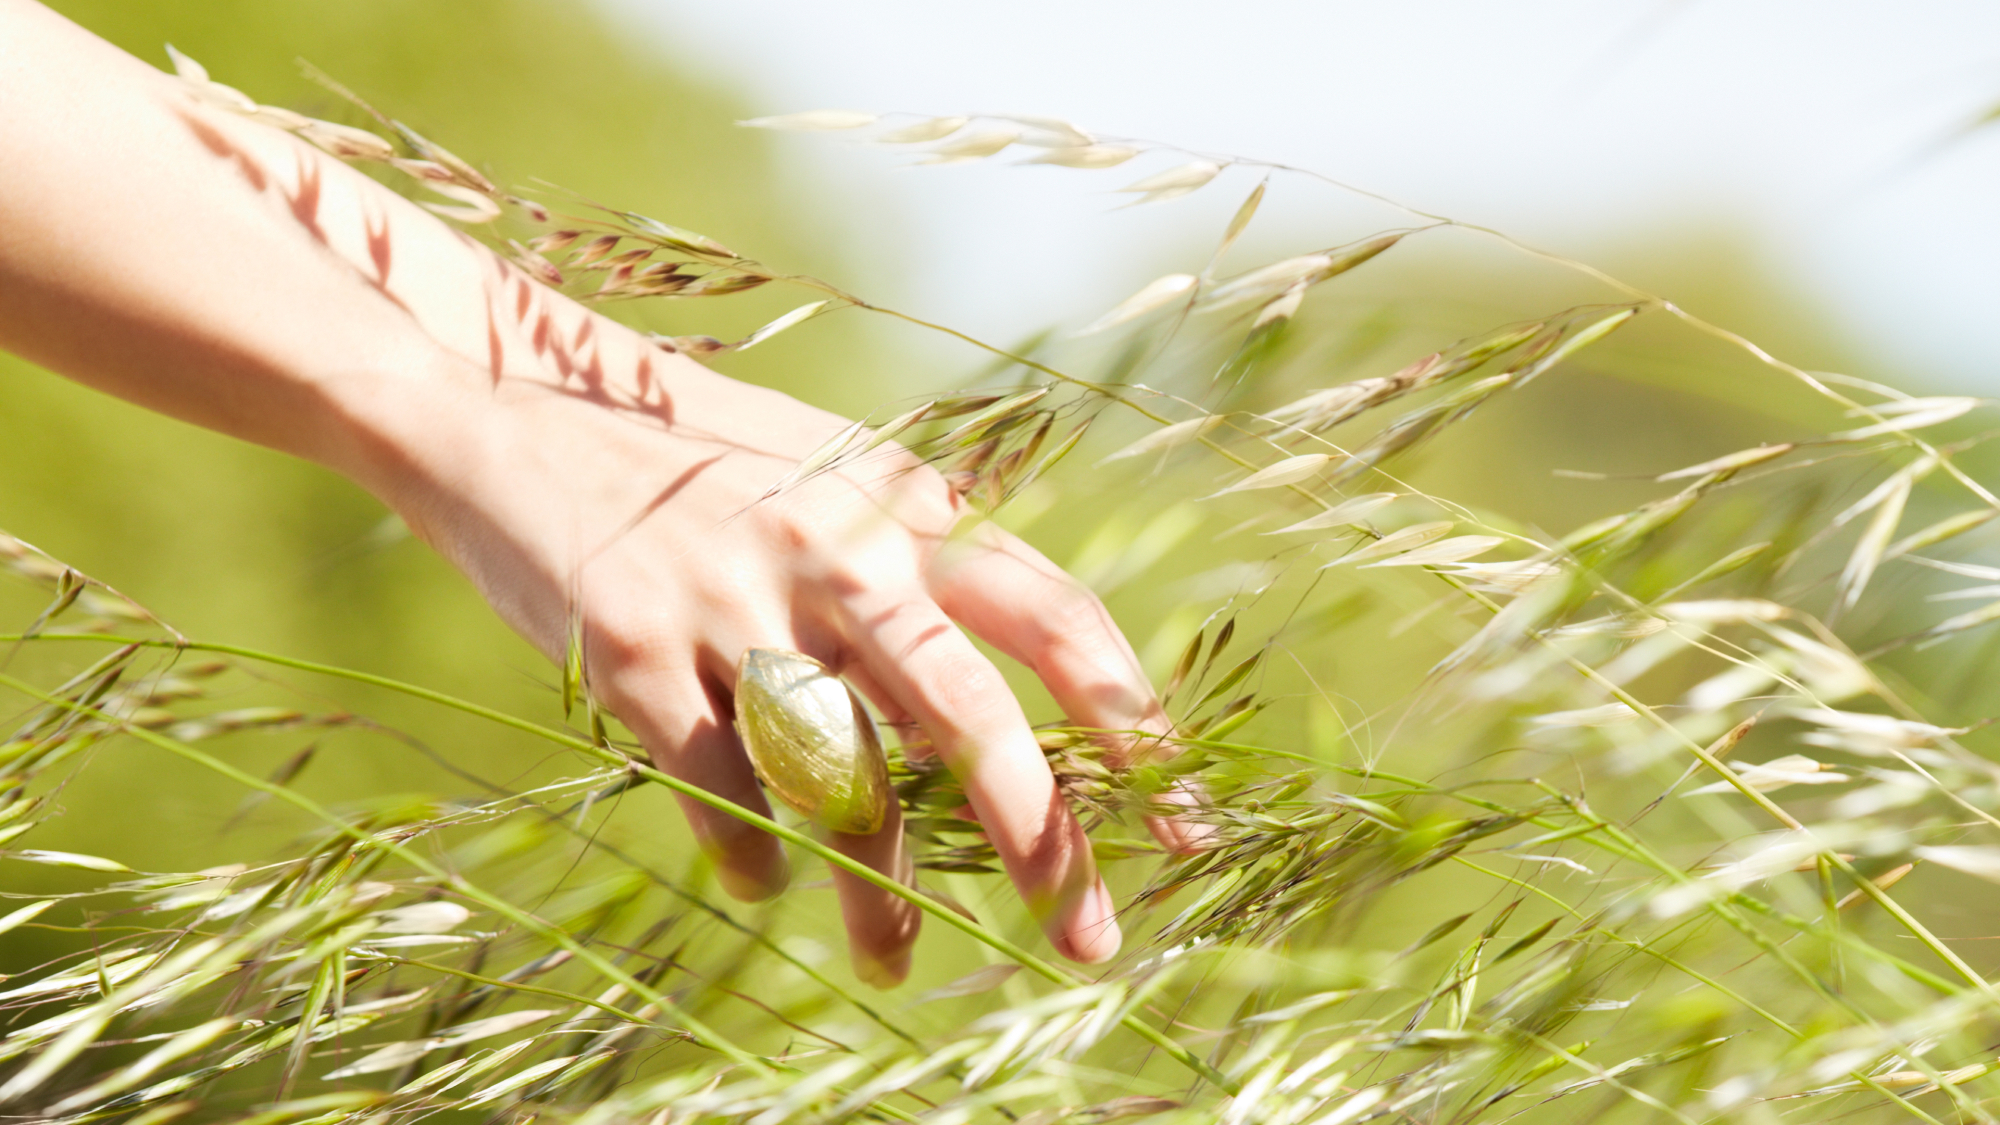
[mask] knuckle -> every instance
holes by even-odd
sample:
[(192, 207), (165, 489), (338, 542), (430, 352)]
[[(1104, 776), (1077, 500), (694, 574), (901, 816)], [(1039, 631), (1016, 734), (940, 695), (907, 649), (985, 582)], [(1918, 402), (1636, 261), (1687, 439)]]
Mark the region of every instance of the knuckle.
[(619, 617), (590, 629), (587, 659), (605, 674), (614, 676), (657, 672), (676, 660), (671, 630), (666, 623), (642, 617)]
[(812, 553), (822, 545), (824, 533), (819, 524), (805, 515), (794, 504), (762, 503), (752, 509), (761, 538), (788, 553)]
[(1101, 601), (1086, 588), (1069, 584), (1042, 602), (1034, 616), (1035, 638), (1043, 648), (1064, 656), (1092, 658), (1106, 654), (1113, 646), (1110, 640), (1117, 630)]
[(966, 509), (963, 497), (951, 484), (947, 477), (931, 466), (925, 465), (897, 475), (892, 486), (896, 508), (908, 519), (927, 530), (947, 528), (957, 521)]
[(981, 726), (1003, 714), (1012, 697), (1004, 680), (990, 662), (975, 652), (949, 650), (918, 654), (917, 660), (922, 669), (924, 691), (937, 721), (957, 730)]
[[(584, 668), (590, 692), (625, 720), (641, 719), (652, 713), (657, 720), (662, 700), (680, 698), (695, 667), (692, 641), (686, 632), (664, 619), (648, 615), (614, 622), (587, 629)], [(665, 729), (685, 730), (688, 718), (674, 715)]]
[(883, 588), (888, 575), (894, 572), (875, 551), (850, 550), (831, 555), (815, 568), (816, 575), (835, 596), (854, 596), (866, 591), (875, 591)]

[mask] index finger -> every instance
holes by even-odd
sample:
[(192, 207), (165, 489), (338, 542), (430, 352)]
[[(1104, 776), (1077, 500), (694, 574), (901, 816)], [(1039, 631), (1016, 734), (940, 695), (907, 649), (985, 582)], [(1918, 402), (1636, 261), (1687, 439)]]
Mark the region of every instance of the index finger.
[(924, 728), (933, 747), (963, 786), (969, 801), (1022, 898), (1054, 946), (1066, 957), (1091, 964), (1115, 955), (1121, 939), (1110, 895), (1097, 875), (1088, 840), (1066, 804), (1022, 710), (1001, 675), (936, 605), (925, 599), (857, 596), (849, 602), (851, 642), (873, 682)]
[[(945, 612), (1016, 661), (1032, 669), (1067, 716), (1079, 725), (1114, 731), (1137, 731), (1156, 736), (1121, 747), (1127, 764), (1152, 754), (1171, 755), (1175, 748), (1160, 740), (1174, 728), (1131, 646), (1100, 600), (1086, 587), (1019, 539), (989, 524), (949, 548), (933, 567), (933, 594)], [(1178, 852), (1194, 851), (1208, 834), (1205, 826), (1165, 817), (1147, 817), (1148, 826), (1162, 846)], [(1192, 805), (1196, 793), (1179, 785), (1159, 798), (1171, 805)]]

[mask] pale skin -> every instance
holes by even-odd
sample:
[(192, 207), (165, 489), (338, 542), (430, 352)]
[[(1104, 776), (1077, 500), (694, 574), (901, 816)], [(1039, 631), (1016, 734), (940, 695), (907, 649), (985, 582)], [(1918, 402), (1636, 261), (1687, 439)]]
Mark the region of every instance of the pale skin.
[[(761, 814), (770, 810), (732, 729), (731, 693), (739, 655), (753, 646), (803, 651), (840, 672), (890, 721), (914, 723), (957, 776), (1016, 888), (1058, 952), (1083, 963), (1105, 961), (1121, 943), (1114, 907), (1014, 695), (966, 630), (1032, 670), (1073, 722), (1111, 730), (1166, 732), (1169, 725), (1127, 642), (1096, 598), (1028, 545), (969, 514), (941, 476), (896, 449), (764, 500), (770, 485), (848, 423), (786, 396), (724, 377), (542, 286), (443, 221), (289, 134), (203, 103), (184, 86), (29, 0), (0, 3), (0, 347), (114, 396), (330, 467), (372, 492), (469, 577), (511, 626), (555, 660), (579, 627), (591, 689), (639, 739), (658, 767)], [(857, 972), (885, 987), (906, 975), (920, 914), (897, 896), (834, 872)], [(786, 886), (788, 861), (772, 836), (694, 801), (682, 801), (693, 832), (733, 896), (762, 900)], [(899, 879), (910, 875), (901, 826), (893, 817), (879, 834), (831, 838), (847, 854)], [(1169, 847), (1189, 846), (1189, 830), (1168, 820), (1152, 827)]]

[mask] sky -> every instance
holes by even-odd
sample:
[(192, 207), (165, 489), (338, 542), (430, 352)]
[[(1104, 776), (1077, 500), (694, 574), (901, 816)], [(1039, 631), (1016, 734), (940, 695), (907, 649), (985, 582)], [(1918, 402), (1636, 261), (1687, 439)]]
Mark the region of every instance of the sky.
[[(1006, 5), (877, 0), (834, 4), (787, 0), (597, 0), (671, 61), (732, 88), (761, 115), (825, 108), (932, 113), (995, 112), (1060, 116), (1093, 131), (1291, 163), (1588, 261), (1634, 231), (1701, 221), (1743, 232), (1757, 261), (1826, 310), (1878, 367), (1913, 385), (2000, 393), (2000, 127), (1964, 136), (1963, 125), (2000, 100), (2000, 5), (1975, 1), (1759, 0), (1460, 0), (1093, 3), (1011, 0)], [(1130, 211), (1109, 191), (1158, 166), (1139, 162), (1106, 172), (1011, 166), (1020, 149), (977, 164), (932, 168), (836, 133), (783, 135), (779, 157), (796, 199), (839, 244), (871, 293), (993, 338), (1010, 339), (1111, 302), (1159, 271), (1150, 250), (1196, 221), (1217, 227), (1252, 181)]]

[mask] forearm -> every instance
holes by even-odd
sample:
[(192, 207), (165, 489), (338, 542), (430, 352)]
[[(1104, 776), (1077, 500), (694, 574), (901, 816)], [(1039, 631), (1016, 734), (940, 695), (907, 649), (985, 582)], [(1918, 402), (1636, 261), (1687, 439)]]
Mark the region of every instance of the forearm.
[[(783, 475), (785, 452), (814, 446), (841, 421), (719, 376), (533, 281), (486, 246), (342, 162), (282, 130), (207, 103), (188, 85), (128, 56), (30, 0), (0, 0), (0, 346), (133, 403), (328, 465), (374, 492), (470, 575), (544, 649), (562, 645), (565, 573), (641, 512), (683, 461), (760, 452), (779, 456), (757, 472), (763, 485)], [(567, 441), (599, 424), (646, 431), (667, 443), (638, 475), (612, 465), (568, 491), (542, 489), (556, 466), (604, 460), (606, 440)], [(762, 422), (751, 439), (715, 437), (752, 417)], [(540, 594), (517, 595), (526, 574)]]
[(380, 492), (393, 492), (413, 422), (433, 436), (474, 390), (493, 394), (501, 373), (533, 385), (542, 368), (508, 361), (521, 347), (519, 321), (498, 315), (499, 306), (560, 303), (570, 325), (588, 315), (526, 281), (478, 244), (370, 179), (286, 133), (205, 104), (185, 86), (26, 0), (0, 2), (0, 346), (148, 408), (330, 465)]

